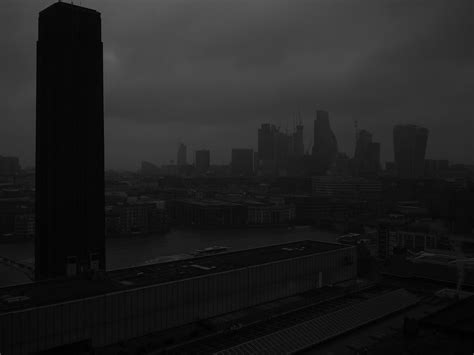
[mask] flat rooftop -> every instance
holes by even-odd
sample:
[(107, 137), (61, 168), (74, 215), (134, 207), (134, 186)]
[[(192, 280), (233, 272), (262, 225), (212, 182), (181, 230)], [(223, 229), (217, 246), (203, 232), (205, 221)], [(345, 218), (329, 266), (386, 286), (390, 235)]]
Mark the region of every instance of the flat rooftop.
[(463, 333), (472, 335), (474, 332), (474, 295), (463, 300), (457, 302), (435, 313), (429, 315), (422, 319), (420, 322), (426, 326), (438, 329), (442, 329), (449, 332), (450, 331), (459, 334)]
[(136, 288), (191, 278), (274, 262), (353, 247), (347, 245), (315, 241), (305, 240), (295, 242), (213, 255), (123, 269), (108, 271), (105, 276), (98, 279), (75, 278), (69, 279), (58, 279), (0, 288), (0, 314), (12, 311), (74, 300), (119, 291), (130, 290)]
[(47, 13), (53, 11), (76, 11), (93, 14), (99, 14), (96, 10), (80, 6), (70, 3), (61, 2), (57, 2), (40, 11), (40, 15), (44, 13)]

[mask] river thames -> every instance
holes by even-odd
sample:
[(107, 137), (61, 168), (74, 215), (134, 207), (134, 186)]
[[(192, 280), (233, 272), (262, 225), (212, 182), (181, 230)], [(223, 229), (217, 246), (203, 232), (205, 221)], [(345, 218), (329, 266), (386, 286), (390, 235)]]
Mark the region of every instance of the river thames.
[[(228, 251), (232, 251), (269, 245), (304, 240), (316, 240), (334, 242), (338, 234), (327, 231), (323, 231), (309, 227), (297, 227), (292, 229), (281, 228), (267, 229), (202, 230), (176, 229), (165, 234), (155, 235), (111, 238), (106, 240), (107, 250), (106, 254), (108, 270), (133, 266), (142, 264), (168, 260), (168, 256), (191, 253), (198, 249), (214, 246), (222, 246), (229, 247)], [(34, 263), (34, 240), (27, 240), (0, 244), (0, 255), (20, 262), (29, 263)], [(0, 265), (0, 287), (30, 281), (23, 273), (14, 269)]]

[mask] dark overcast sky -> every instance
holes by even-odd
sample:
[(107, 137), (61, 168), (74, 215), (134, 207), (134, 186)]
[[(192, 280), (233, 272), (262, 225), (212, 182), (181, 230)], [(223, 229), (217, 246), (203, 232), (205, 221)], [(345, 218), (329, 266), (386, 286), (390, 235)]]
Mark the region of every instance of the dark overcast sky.
[[(353, 156), (354, 120), (358, 120), (359, 126), (373, 132), (375, 140), (382, 141), (382, 160), (392, 160), (392, 128), (395, 123), (414, 123), (430, 128), (427, 158), (446, 158), (456, 162), (474, 163), (474, 21), (473, 0), (140, 0), (76, 0), (78, 4), (101, 11), (104, 48), (105, 93), (106, 167), (136, 169), (142, 159), (162, 164), (175, 158), (178, 141), (188, 144), (188, 151), (201, 148), (211, 148), (211, 163), (219, 164), (229, 160), (231, 147), (257, 147), (257, 126), (266, 121), (292, 128), (292, 113), (300, 109), (305, 125), (305, 145), (310, 144), (314, 111), (318, 108), (328, 110), (341, 150)], [(34, 165), (35, 98), (35, 68), (38, 12), (55, 1), (51, 0), (0, 0), (0, 155), (19, 155), (23, 164)]]

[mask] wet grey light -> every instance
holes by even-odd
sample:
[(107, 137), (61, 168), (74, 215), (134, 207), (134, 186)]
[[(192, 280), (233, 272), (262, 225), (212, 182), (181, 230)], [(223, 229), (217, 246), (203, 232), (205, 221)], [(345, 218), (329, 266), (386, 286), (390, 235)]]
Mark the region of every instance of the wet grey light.
[(36, 278), (41, 279), (79, 274), (88, 270), (105, 268), (104, 203), (104, 146), (103, 93), (103, 53), (101, 37), (101, 16), (97, 11), (66, 3), (57, 2), (39, 13), (39, 36), (37, 44), (37, 96), (36, 119), (36, 241), (35, 260)]

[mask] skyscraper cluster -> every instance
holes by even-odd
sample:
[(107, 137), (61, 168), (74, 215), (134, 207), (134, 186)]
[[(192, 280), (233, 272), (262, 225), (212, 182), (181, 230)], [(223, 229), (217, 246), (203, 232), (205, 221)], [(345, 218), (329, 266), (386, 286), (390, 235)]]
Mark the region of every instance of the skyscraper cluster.
[(290, 134), (281, 131), (279, 127), (268, 123), (262, 124), (258, 131), (258, 145), (257, 162), (256, 166), (258, 171), (261, 175), (271, 175), (284, 173), (288, 170), (291, 160), (297, 159), (303, 157), (304, 153), (303, 132), (303, 126), (300, 121), (294, 128), (294, 132)]
[(274, 125), (266, 123), (261, 126), (258, 131), (258, 161), (257, 168), (260, 175), (317, 175), (325, 173), (335, 161), (338, 151), (336, 138), (329, 124), (329, 114), (325, 111), (318, 110), (316, 113), (316, 118), (314, 122), (314, 144), (312, 148), (312, 155), (305, 154), (303, 139), (303, 125), (301, 121), (296, 125), (292, 134), (285, 133), (281, 132), (279, 128)]
[[(280, 127), (270, 123), (263, 123), (258, 130), (258, 148), (256, 152), (249, 148), (232, 148), (231, 153), (230, 165), (210, 166), (210, 151), (201, 149), (194, 152), (194, 164), (188, 166), (186, 156), (187, 147), (181, 142), (178, 147), (177, 158), (177, 164), (168, 166), (173, 168), (174, 174), (190, 176), (194, 174), (201, 175), (226, 176), (230, 175), (237, 176), (291, 176), (348, 175), (370, 178), (374, 178), (382, 172), (381, 163), (381, 143), (373, 141), (372, 133), (364, 129), (358, 131), (356, 123), (356, 134), (354, 154), (352, 158), (338, 151), (337, 139), (331, 127), (328, 111), (317, 110), (315, 115), (312, 148), (309, 154), (309, 146), (305, 152), (303, 135), (304, 127), (301, 120), (294, 125), (293, 132), (282, 131)], [(385, 173), (394, 176), (406, 179), (414, 179), (426, 176), (434, 176), (436, 171), (446, 169), (447, 163), (443, 160), (444, 165), (437, 165), (425, 159), (428, 134), (428, 129), (408, 124), (395, 126), (393, 131), (394, 157), (394, 162), (387, 162)], [(151, 175), (158, 175), (163, 171), (156, 167), (153, 169), (141, 169)]]
[[(304, 128), (301, 120), (294, 124), (293, 132), (282, 131), (280, 127), (270, 123), (263, 123), (258, 130), (258, 149), (254, 153), (252, 149), (242, 148), (232, 148), (230, 167), (226, 174), (237, 176), (316, 176), (328, 174), (333, 175), (350, 175), (362, 177), (375, 177), (381, 173), (381, 143), (373, 141), (373, 134), (364, 129), (358, 130), (356, 124), (356, 137), (354, 154), (353, 159), (338, 151), (338, 142), (330, 124), (328, 111), (317, 110), (315, 115), (312, 147), (310, 155), (308, 148), (305, 153), (303, 136)], [(398, 125), (394, 127), (393, 140), (395, 161), (387, 166), (393, 166), (388, 173), (393, 174), (401, 178), (419, 178), (425, 175), (434, 175), (425, 172), (435, 170), (432, 164), (425, 164), (425, 156), (428, 134), (428, 129), (413, 125)], [(209, 161), (210, 154), (209, 150), (197, 150), (195, 154), (194, 172), (199, 175), (208, 174), (210, 165)], [(177, 166), (179, 175), (192, 173), (192, 170), (180, 171), (180, 167), (186, 166), (186, 148), (185, 144), (179, 144)]]

